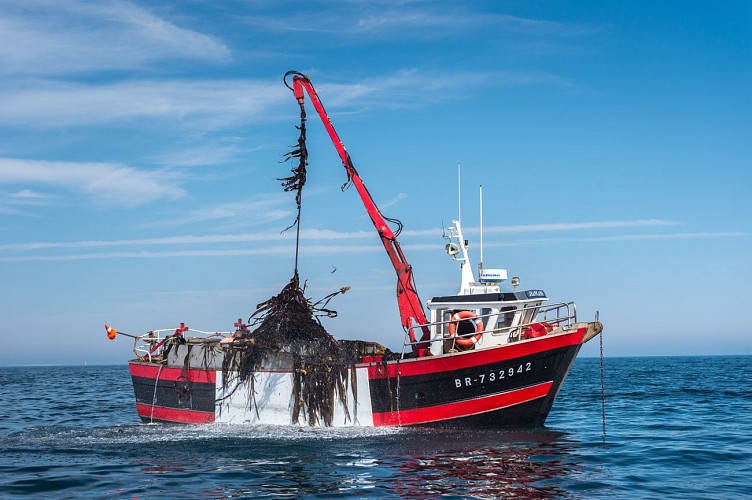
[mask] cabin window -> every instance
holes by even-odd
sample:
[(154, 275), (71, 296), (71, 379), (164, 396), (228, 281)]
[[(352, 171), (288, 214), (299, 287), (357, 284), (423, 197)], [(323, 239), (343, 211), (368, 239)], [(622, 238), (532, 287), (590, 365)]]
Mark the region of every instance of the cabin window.
[(523, 323), (524, 325), (532, 323), (537, 314), (538, 307), (534, 307), (526, 310), (524, 316)]
[(493, 311), (491, 308), (481, 308), (480, 313), (480, 318), (485, 326), (485, 330), (490, 330), (491, 322), (494, 318), (491, 315)]
[(442, 321), (441, 327), (441, 331), (443, 336), (449, 336), (449, 323), (451, 320), (452, 315), (452, 311), (448, 310), (442, 311), (441, 323)]
[(506, 328), (511, 327), (513, 322), (516, 311), (516, 307), (503, 307), (500, 311), (498, 322), (498, 328)]

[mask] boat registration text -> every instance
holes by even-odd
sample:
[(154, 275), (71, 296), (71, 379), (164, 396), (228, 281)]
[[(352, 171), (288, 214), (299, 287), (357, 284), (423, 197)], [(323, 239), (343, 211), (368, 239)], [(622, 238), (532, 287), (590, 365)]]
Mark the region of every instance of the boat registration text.
[(531, 362), (526, 362), (515, 367), (514, 366), (480, 374), (475, 377), (454, 378), (455, 388), (459, 388), (468, 387), (481, 384), (491, 383), (520, 375), (531, 370), (532, 366)]

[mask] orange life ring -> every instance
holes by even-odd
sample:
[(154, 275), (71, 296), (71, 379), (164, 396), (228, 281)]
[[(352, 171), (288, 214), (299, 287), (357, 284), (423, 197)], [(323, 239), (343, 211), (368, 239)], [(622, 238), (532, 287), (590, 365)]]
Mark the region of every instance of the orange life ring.
[[(472, 312), (467, 310), (456, 312), (452, 317), (448, 329), (450, 337), (456, 337), (455, 341), (457, 345), (467, 348), (475, 345), (482, 337), (484, 329), (484, 325), (482, 319), (478, 318), (477, 315)], [(474, 322), (475, 334), (471, 337), (457, 337), (457, 333), (459, 322), (464, 320), (470, 320)]]
[(541, 337), (546, 335), (551, 332), (554, 328), (553, 326), (545, 322), (540, 322), (531, 325), (525, 328), (523, 332), (523, 338), (526, 339)]

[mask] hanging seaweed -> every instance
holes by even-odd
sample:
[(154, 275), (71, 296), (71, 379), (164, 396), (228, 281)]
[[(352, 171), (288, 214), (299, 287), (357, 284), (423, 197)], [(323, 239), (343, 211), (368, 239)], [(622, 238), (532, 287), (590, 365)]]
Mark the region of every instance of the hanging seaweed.
[[(285, 192), (296, 191), (295, 199), (297, 208), (297, 214), (294, 222), (282, 232), (286, 231), (294, 226), (298, 226), (298, 235), (302, 203), (302, 189), (306, 182), (307, 176), (308, 154), (306, 143), (306, 113), (302, 102), (300, 105), (300, 125), (295, 128), (299, 130), (299, 135), (296, 146), (290, 151), (283, 156), (283, 162), (287, 162), (297, 157), (299, 163), (291, 169), (291, 176), (276, 179), (281, 181)], [(297, 272), (297, 251), (296, 254), (296, 264), (295, 268)]]
[[(314, 305), (306, 298), (297, 273), (279, 294), (260, 304), (249, 320), (250, 326), (255, 328), (228, 346), (223, 359), (222, 367), (225, 398), (233, 394), (241, 385), (246, 384), (251, 395), (255, 397), (255, 373), (262, 367), (281, 363), (293, 365), (292, 423), (298, 423), (303, 410), (305, 422), (312, 426), (321, 423), (331, 426), (336, 399), (347, 409), (348, 387), (352, 387), (353, 396), (357, 401), (357, 392), (352, 384), (354, 365), (363, 354), (360, 350), (348, 344), (346, 349), (326, 331), (318, 319), (319, 315), (336, 316), (336, 311), (316, 306), (322, 303), (327, 304), (334, 296), (346, 292), (347, 287), (331, 294)], [(252, 396), (249, 400), (255, 407), (255, 400)]]
[(298, 164), (292, 168), (290, 176), (278, 179), (286, 192), (296, 191), (297, 214), (295, 220), (285, 231), (297, 226), (294, 274), (292, 279), (277, 295), (258, 305), (248, 322), (250, 328), (237, 332), (234, 340), (226, 345), (222, 365), (224, 398), (228, 398), (241, 386), (245, 385), (250, 393), (249, 403), (255, 407), (257, 415), (255, 375), (260, 369), (273, 367), (291, 369), (293, 373), (291, 403), (291, 419), (293, 424), (299, 423), (301, 415), (309, 425), (323, 424), (331, 427), (337, 399), (345, 409), (347, 421), (351, 419), (348, 410), (348, 388), (357, 402), (357, 385), (354, 365), (366, 354), (383, 353), (384, 349), (374, 344), (355, 341), (337, 341), (323, 328), (319, 316), (336, 317), (337, 312), (327, 307), (332, 298), (347, 291), (350, 287), (344, 287), (313, 304), (305, 295), (305, 285), (301, 287), (298, 269), (302, 199), (302, 190), (306, 182), (308, 155), (306, 144), (306, 111), (300, 98), (300, 121), (297, 145), (284, 156), (283, 163), (297, 158)]

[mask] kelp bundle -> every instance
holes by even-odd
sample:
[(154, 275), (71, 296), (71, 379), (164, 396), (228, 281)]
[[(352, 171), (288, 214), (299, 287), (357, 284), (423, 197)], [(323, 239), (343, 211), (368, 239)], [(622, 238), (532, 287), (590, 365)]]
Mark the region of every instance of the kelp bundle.
[[(301, 410), (305, 412), (305, 420), (310, 426), (321, 422), (327, 426), (331, 426), (336, 400), (340, 400), (347, 413), (347, 388), (351, 385), (354, 398), (358, 399), (355, 386), (350, 384), (350, 379), (354, 379), (354, 365), (360, 354), (352, 348), (341, 349), (339, 344), (323, 327), (318, 319), (319, 314), (334, 316), (337, 312), (317, 306), (347, 289), (342, 289), (313, 305), (305, 296), (297, 272), (279, 294), (258, 305), (256, 311), (249, 320), (255, 328), (228, 346), (223, 359), (223, 377), (225, 393), (229, 396), (242, 384), (246, 384), (250, 393), (249, 401), (258, 409), (255, 402), (256, 391), (254, 374), (261, 368), (278, 368), (279, 363), (293, 371), (292, 424), (299, 423)], [(235, 387), (227, 394), (231, 378), (235, 381)], [(229, 376), (233, 372), (237, 373), (236, 379)]]

